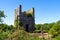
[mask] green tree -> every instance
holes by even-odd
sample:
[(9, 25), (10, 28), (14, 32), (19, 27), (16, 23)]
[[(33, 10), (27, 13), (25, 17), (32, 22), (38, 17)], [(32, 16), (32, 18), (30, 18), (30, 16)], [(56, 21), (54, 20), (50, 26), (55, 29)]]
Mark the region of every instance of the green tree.
[(49, 28), (48, 23), (44, 23), (42, 26), (43, 28), (43, 32), (48, 32)]
[(55, 23), (46, 23), (42, 24), (43, 26), (43, 31), (47, 33), (52, 27)]
[(38, 32), (36, 33), (40, 32), (40, 29), (42, 24), (35, 24), (35, 31), (33, 32)]
[(53, 38), (59, 35), (60, 33), (60, 20), (58, 21), (57, 22), (57, 23), (53, 25), (53, 26), (50, 30), (49, 32), (52, 36)]
[(4, 21), (1, 19), (6, 17), (5, 16), (4, 11), (0, 11), (0, 24)]
[(54, 23), (49, 23), (48, 25), (49, 27), (48, 26), (49, 30), (54, 26), (52, 25), (56, 24), (53, 22)]

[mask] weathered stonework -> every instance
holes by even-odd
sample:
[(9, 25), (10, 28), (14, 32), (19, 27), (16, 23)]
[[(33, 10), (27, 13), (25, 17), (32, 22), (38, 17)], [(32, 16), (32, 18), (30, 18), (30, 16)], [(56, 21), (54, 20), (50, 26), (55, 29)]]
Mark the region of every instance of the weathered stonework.
[(35, 21), (34, 18), (34, 8), (31, 8), (30, 10), (22, 12), (21, 7), (21, 5), (18, 5), (20, 6), (16, 9), (15, 10), (15, 14), (14, 12), (15, 16), (15, 21), (16, 19), (22, 22), (23, 24), (24, 29), (25, 27), (25, 31), (29, 32), (33, 32), (34, 28)]

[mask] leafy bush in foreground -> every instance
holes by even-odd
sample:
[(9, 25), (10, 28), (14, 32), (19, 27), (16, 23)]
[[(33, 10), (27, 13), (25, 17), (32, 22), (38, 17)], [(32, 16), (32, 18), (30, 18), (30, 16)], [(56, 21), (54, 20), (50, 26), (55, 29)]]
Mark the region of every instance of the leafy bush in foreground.
[[(12, 40), (42, 40), (42, 38), (36, 37), (30, 35), (26, 32), (22, 30), (18, 31), (20, 30), (17, 31), (11, 35), (14, 35), (12, 36)], [(15, 34), (16, 34), (16, 35), (15, 36)], [(45, 40), (45, 39), (44, 38), (44, 40)]]

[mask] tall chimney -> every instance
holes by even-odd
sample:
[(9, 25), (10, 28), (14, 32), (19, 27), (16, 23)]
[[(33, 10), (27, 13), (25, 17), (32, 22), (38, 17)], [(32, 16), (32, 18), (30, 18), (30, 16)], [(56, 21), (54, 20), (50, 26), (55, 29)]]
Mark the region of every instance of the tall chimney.
[(18, 8), (19, 8), (19, 14), (21, 14), (22, 10), (22, 6), (20, 4)]

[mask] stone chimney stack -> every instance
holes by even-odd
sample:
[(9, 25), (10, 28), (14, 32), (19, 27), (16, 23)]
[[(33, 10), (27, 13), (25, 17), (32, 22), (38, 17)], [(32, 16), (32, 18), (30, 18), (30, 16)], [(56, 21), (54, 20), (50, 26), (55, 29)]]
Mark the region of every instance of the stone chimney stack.
[(22, 9), (20, 4), (17, 9), (18, 9), (18, 20), (20, 20), (20, 16), (22, 12)]
[(35, 11), (33, 7), (32, 10), (33, 8), (33, 15), (35, 18), (34, 14), (35, 16), (34, 11)]
[(20, 4), (18, 7), (18, 12), (19, 12), (18, 14), (19, 16), (22, 12), (22, 6)]

